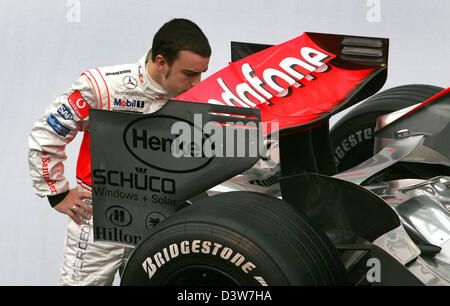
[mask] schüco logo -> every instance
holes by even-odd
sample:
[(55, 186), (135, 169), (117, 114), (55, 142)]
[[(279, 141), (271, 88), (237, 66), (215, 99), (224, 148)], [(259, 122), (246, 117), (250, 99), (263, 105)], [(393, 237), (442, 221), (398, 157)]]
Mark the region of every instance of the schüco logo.
[[(188, 152), (196, 152), (201, 149), (195, 146), (199, 146), (193, 141), (187, 144), (184, 142), (178, 143), (177, 139), (180, 135), (171, 134), (172, 126), (176, 123), (181, 121), (187, 123), (191, 128), (191, 135), (196, 131), (201, 134), (203, 129), (184, 119), (172, 116), (162, 115), (150, 115), (132, 121), (125, 129), (123, 135), (123, 139), (125, 146), (132, 156), (141, 162), (148, 166), (161, 171), (173, 173), (185, 173), (197, 171), (208, 165), (214, 157), (208, 157), (192, 154), (188, 157), (178, 158), (176, 156), (180, 151), (185, 152), (189, 149)], [(204, 143), (204, 134), (201, 139)]]

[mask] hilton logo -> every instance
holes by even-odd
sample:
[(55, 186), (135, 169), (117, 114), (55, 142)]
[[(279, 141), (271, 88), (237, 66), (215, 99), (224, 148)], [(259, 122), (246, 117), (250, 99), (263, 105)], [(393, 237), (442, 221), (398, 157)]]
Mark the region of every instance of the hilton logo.
[(130, 224), (132, 220), (131, 215), (127, 210), (122, 207), (118, 206), (111, 206), (106, 212), (106, 217), (111, 223), (115, 225), (124, 227)]

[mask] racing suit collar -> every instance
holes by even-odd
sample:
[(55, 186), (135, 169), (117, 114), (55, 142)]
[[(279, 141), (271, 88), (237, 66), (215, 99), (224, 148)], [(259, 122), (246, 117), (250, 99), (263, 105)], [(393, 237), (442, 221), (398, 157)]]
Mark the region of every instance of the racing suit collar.
[(162, 99), (167, 100), (169, 95), (169, 94), (166, 89), (165, 89), (159, 84), (151, 78), (151, 77), (148, 73), (148, 63), (150, 62), (151, 54), (151, 48), (146, 54), (146, 55), (141, 58), (138, 63), (139, 65), (139, 78), (142, 82), (146, 84), (147, 90), (145, 91), (150, 91), (155, 92), (163, 96)]

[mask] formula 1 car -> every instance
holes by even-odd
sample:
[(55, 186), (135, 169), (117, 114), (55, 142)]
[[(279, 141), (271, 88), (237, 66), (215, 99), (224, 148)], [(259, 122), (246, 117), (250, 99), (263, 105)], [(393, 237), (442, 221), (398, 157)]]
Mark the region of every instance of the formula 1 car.
[[(450, 285), (450, 146), (449, 142), (450, 90), (427, 85), (410, 85), (394, 88), (374, 95), (383, 85), (387, 77), (388, 39), (316, 33), (306, 33), (298, 38), (277, 46), (232, 42), (232, 63), (185, 93), (156, 113), (148, 115), (90, 110), (91, 126), (94, 217), (94, 238), (98, 240), (136, 246), (121, 277), (121, 285), (262, 285)], [(257, 155), (220, 155), (218, 149), (234, 153), (252, 143), (264, 144), (268, 150), (259, 150)], [(364, 101), (343, 117), (330, 131), (328, 121), (331, 116), (360, 101)], [(188, 141), (180, 146), (174, 131), (174, 125), (190, 130)], [(230, 132), (234, 135), (243, 130), (244, 146), (239, 139), (220, 142)], [(209, 151), (196, 154), (199, 142), (202, 149), (209, 143)], [(177, 148), (188, 155), (174, 156)], [(190, 144), (191, 135), (201, 141)], [(107, 123), (110, 129), (97, 128)], [(277, 125), (260, 125), (269, 122)]]

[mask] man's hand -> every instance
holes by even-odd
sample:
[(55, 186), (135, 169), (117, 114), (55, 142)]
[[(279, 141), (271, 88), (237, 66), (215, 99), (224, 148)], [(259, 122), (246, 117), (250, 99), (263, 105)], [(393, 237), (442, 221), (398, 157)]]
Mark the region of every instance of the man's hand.
[(92, 207), (83, 200), (86, 199), (92, 200), (92, 194), (87, 192), (79, 192), (76, 186), (75, 188), (71, 189), (65, 198), (58, 204), (54, 208), (59, 212), (67, 215), (75, 222), (79, 225), (83, 224), (81, 218), (90, 219), (92, 214)]

